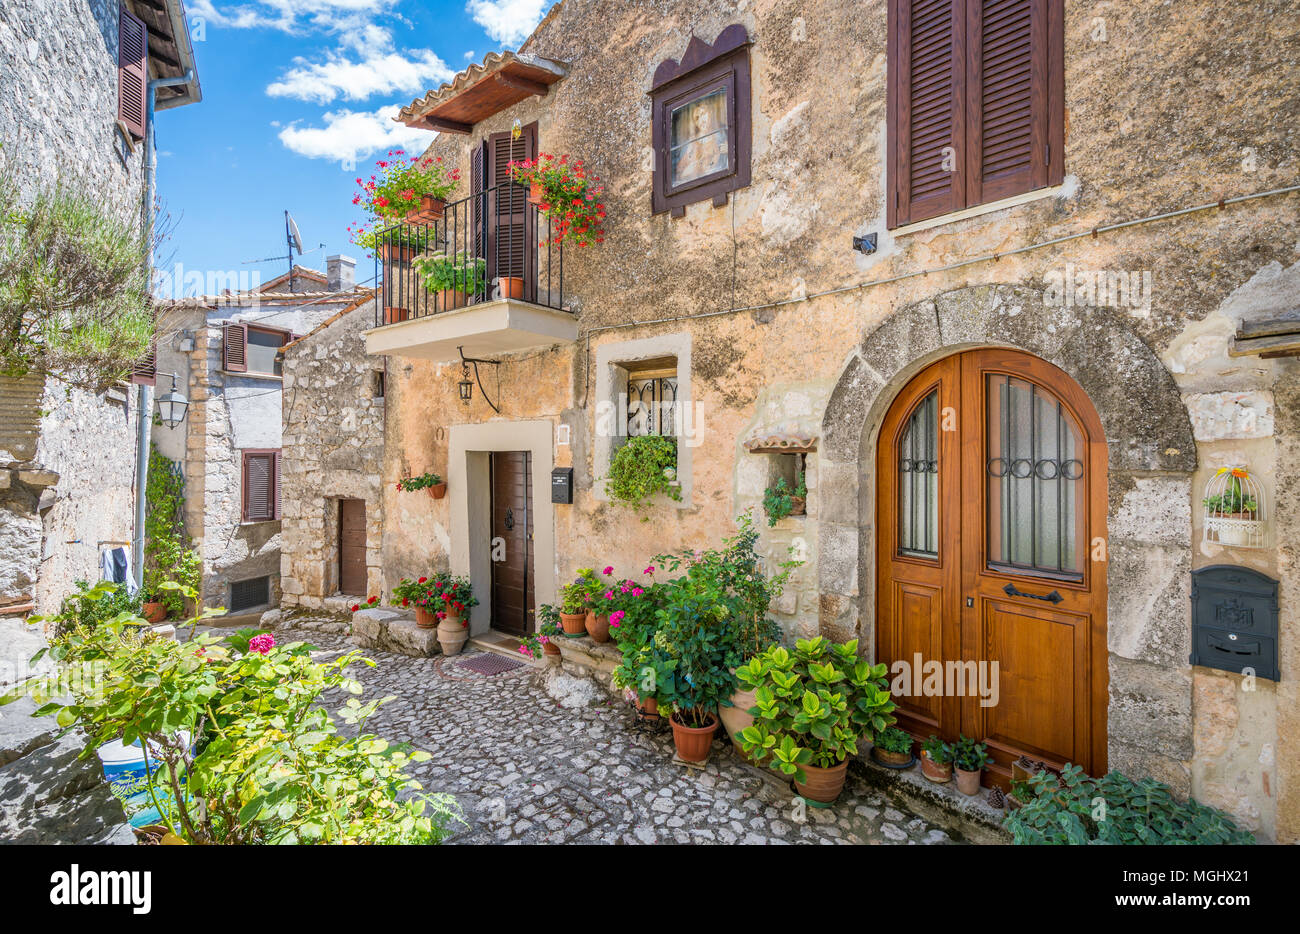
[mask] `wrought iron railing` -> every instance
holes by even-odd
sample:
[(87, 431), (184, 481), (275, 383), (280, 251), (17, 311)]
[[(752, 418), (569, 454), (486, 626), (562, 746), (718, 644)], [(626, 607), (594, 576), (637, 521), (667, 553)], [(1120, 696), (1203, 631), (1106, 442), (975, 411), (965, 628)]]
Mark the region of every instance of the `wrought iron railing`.
[(376, 232), (375, 269), (380, 298), (376, 311), (377, 326), (442, 313), (486, 301), (509, 298), (563, 310), (563, 247), (554, 241), (551, 219), (527, 199), (528, 188), (506, 183), (412, 216)]

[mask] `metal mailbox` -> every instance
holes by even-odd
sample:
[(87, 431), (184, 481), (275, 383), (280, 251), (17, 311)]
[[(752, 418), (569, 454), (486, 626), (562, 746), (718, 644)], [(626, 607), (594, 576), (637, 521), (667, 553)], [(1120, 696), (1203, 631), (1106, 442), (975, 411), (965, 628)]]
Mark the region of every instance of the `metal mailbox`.
[(1252, 569), (1225, 565), (1217, 565), (1193, 571), (1191, 596), (1193, 608), (1191, 664), (1238, 673), (1250, 670), (1257, 677), (1275, 681), (1280, 679), (1277, 651), (1279, 609), (1278, 604), (1278, 582)]

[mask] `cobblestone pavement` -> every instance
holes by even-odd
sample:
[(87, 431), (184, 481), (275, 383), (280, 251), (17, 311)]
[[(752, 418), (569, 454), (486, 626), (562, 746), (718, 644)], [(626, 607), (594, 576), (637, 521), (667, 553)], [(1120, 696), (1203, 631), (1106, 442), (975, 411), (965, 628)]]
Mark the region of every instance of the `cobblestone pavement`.
[[(395, 695), (366, 725), (367, 731), (429, 751), (434, 758), (411, 769), (426, 790), (455, 794), (468, 822), (450, 843), (811, 843), (928, 844), (953, 842), (945, 830), (911, 814), (853, 776), (834, 809), (797, 809), (792, 793), (743, 764), (726, 743), (716, 741), (708, 764), (702, 771), (675, 764), (670, 728), (639, 723), (632, 708), (599, 691), (589, 705), (567, 710), (551, 692), (570, 702), (592, 684), (531, 666), (489, 677), (456, 667), (471, 651), (454, 658), (416, 658), (366, 650), (377, 665), (353, 670), (366, 689), (362, 699)], [(343, 627), (310, 620), (276, 632), (277, 643), (307, 640), (328, 656), (354, 648), (342, 633), (319, 630)]]

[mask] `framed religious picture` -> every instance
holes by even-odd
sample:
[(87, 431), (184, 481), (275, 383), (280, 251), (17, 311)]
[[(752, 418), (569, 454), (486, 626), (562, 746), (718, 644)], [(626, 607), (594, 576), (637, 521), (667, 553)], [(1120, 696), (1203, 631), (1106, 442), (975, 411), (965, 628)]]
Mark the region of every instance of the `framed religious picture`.
[(723, 31), (711, 46), (693, 38), (680, 63), (671, 60), (658, 66), (652, 91), (655, 160), (652, 213), (672, 212), (673, 216), (683, 216), (687, 204), (711, 198), (717, 207), (726, 203), (729, 192), (747, 186), (750, 180), (750, 118), (749, 41), (743, 26), (734, 25)]

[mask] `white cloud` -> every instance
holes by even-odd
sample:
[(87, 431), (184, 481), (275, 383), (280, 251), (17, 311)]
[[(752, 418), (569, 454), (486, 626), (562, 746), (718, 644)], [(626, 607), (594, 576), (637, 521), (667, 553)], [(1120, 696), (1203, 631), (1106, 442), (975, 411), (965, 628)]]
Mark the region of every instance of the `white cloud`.
[(294, 60), (295, 66), (266, 88), (267, 94), (273, 97), (288, 97), (327, 105), (340, 97), (349, 100), (364, 100), (376, 94), (390, 95), (395, 92), (418, 93), (449, 80), (455, 72), (430, 50), (414, 50), (404, 53), (390, 51), (382, 53), (371, 51), (360, 61), (350, 60), (337, 53), (330, 53), (326, 61), (313, 63), (299, 57)]
[(508, 45), (517, 46), (529, 36), (541, 20), (545, 8), (549, 5), (547, 0), (469, 0), (466, 9), (491, 38)]
[(391, 105), (372, 112), (341, 110), (324, 113), (324, 126), (300, 127), (296, 122), (284, 128), (278, 135), (282, 143), (290, 150), (306, 157), (335, 160), (345, 164), (355, 164), (373, 153), (401, 147), (412, 154), (422, 152), (434, 138), (428, 131), (413, 129), (393, 120), (399, 109), (399, 105)]
[(239, 3), (222, 2), (219, 7), (215, 0), (191, 0), (188, 5), (190, 22), (202, 20), (209, 25), (232, 28), (269, 28), (294, 33), (304, 32), (313, 28), (337, 32), (360, 27), (385, 10), (387, 0), (249, 0)]

